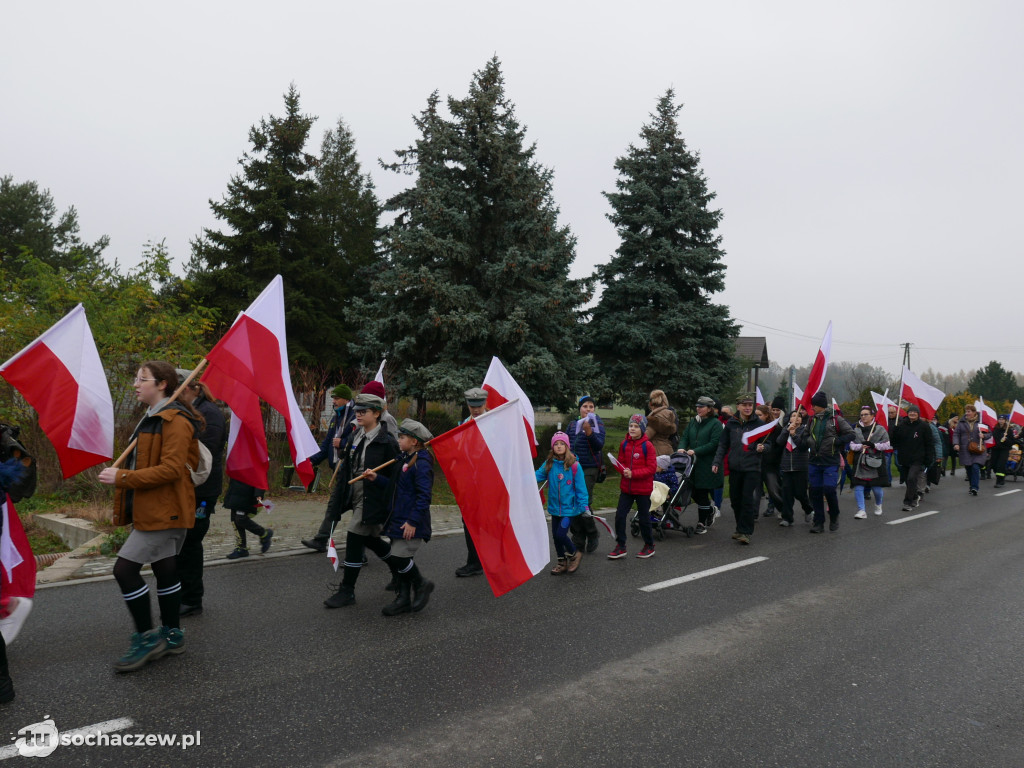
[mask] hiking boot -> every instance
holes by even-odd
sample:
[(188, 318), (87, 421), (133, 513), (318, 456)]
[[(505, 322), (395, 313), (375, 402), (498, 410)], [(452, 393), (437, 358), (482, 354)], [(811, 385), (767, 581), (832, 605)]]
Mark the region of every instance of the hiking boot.
[(321, 553), (326, 553), (327, 549), (327, 542), (315, 538), (311, 539), (300, 540), (302, 545)]
[(836, 532), (839, 528), (839, 524), (838, 520), (832, 520), (829, 525), (829, 532)]
[(482, 566), (479, 563), (473, 564), (468, 563), (457, 569), (455, 573), (457, 577), (469, 577), (483, 574)]
[(159, 659), (167, 650), (167, 643), (159, 629), (152, 629), (142, 633), (133, 633), (130, 647), (126, 654), (114, 663), (115, 670), (119, 672), (130, 672), (140, 669), (152, 660)]
[(627, 550), (625, 546), (618, 543), (615, 547), (607, 556), (608, 559), (620, 559), (626, 557), (627, 553)]
[(568, 558), (568, 573), (573, 574), (578, 570), (582, 560), (583, 552), (578, 549), (576, 553)]
[(653, 545), (645, 545), (642, 549), (635, 557), (642, 559), (646, 559), (652, 557), (655, 553), (655, 549)]
[(408, 579), (403, 578), (398, 585), (398, 591), (395, 600), (389, 605), (385, 606), (382, 610), (382, 614), (386, 616), (392, 616), (407, 612), (411, 612), (412, 608), (410, 597), (411, 585)]
[(340, 585), (337, 592), (324, 601), (325, 607), (333, 609), (350, 605), (355, 603), (354, 588), (346, 585)]
[(160, 632), (167, 645), (166, 653), (176, 655), (185, 652), (184, 634), (183, 630), (179, 628), (171, 628), (164, 626), (160, 626)]
[(260, 543), (261, 553), (266, 553), (269, 549), (271, 545), (274, 531), (268, 528), (259, 539)]
[(549, 572), (553, 575), (560, 575), (566, 573), (568, 569), (567, 561), (566, 557), (558, 558), (556, 566)]
[(823, 533), (824, 528), (824, 524), (813, 524), (809, 532), (813, 534), (819, 534)]
[(750, 539), (748, 535), (744, 534), (740, 534), (736, 536), (737, 542), (742, 545), (750, 545)]
[(423, 578), (419, 573), (418, 569), (414, 569), (412, 583), (412, 597), (411, 608), (412, 612), (419, 612), (426, 606), (429, 601), (430, 596), (435, 587), (434, 583)]
[(867, 519), (867, 514), (864, 509), (859, 509), (854, 516), (855, 519)]
[(393, 575), (391, 580), (384, 588), (385, 591), (389, 591), (398, 592), (399, 585), (399, 581), (397, 575)]

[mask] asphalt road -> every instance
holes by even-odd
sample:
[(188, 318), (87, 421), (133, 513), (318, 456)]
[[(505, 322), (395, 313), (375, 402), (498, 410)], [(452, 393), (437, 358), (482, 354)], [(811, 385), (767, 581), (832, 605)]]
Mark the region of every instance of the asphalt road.
[[(0, 710), (0, 733), (51, 717), (61, 731), (126, 717), (134, 723), (125, 733), (201, 734), (201, 743), (186, 751), (171, 747), (60, 747), (49, 759), (62, 765), (203, 766), (851, 766), (1024, 766), (1024, 493), (970, 498), (961, 479), (947, 479), (915, 512), (939, 512), (897, 525), (897, 491), (890, 492), (885, 517), (854, 521), (850, 492), (843, 496), (841, 531), (812, 537), (804, 524), (782, 530), (774, 519), (762, 520), (750, 548), (732, 543), (729, 511), (708, 536), (689, 538), (670, 533), (651, 560), (606, 561), (607, 538), (572, 578), (542, 575), (496, 600), (482, 578), (456, 579), (452, 573), (465, 556), (461, 535), (434, 539), (422, 552), (420, 566), (439, 586), (422, 614), (384, 618), (386, 570), (379, 562), (363, 570), (354, 607), (327, 611), (320, 605), (335, 577), (324, 557), (312, 554), (209, 568), (204, 616), (184, 619), (188, 650), (129, 675), (116, 675), (109, 665), (127, 646), (130, 622), (114, 581), (78, 584), (38, 591), (35, 610), (10, 652), (18, 700)], [(640, 587), (760, 557), (765, 560), (650, 592)]]

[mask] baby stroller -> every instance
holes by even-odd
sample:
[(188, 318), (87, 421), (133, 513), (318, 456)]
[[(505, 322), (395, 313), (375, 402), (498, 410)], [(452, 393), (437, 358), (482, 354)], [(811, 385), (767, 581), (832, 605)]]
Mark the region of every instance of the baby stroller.
[[(690, 538), (694, 533), (695, 527), (682, 524), (680, 518), (689, 504), (692, 490), (691, 476), (694, 464), (693, 457), (682, 451), (677, 451), (670, 456), (664, 455), (658, 457), (659, 470), (656, 474), (654, 480), (665, 484), (670, 489), (663, 503), (656, 508), (652, 505), (650, 512), (653, 535), (660, 540), (664, 540), (666, 531), (680, 531)], [(630, 532), (634, 538), (640, 537), (640, 527), (637, 517), (639, 513), (635, 510), (630, 520)]]

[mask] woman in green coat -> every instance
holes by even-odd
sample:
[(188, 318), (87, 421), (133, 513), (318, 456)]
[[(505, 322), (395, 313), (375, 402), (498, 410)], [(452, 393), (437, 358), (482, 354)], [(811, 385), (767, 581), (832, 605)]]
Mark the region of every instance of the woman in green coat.
[(721, 513), (713, 504), (711, 498), (712, 491), (723, 486), (724, 480), (722, 473), (712, 473), (712, 464), (723, 429), (721, 422), (713, 415), (714, 401), (711, 397), (701, 396), (696, 402), (696, 416), (690, 420), (680, 439), (679, 450), (684, 451), (694, 459), (694, 466), (691, 476), (693, 483), (692, 499), (698, 504), (699, 522), (695, 529), (697, 534), (705, 534)]

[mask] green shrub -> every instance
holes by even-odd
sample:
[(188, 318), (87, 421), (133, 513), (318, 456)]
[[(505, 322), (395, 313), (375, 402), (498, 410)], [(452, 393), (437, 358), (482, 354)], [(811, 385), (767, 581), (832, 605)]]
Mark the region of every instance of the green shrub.
[(100, 553), (105, 556), (115, 556), (128, 538), (130, 531), (125, 527), (118, 527), (111, 533), (106, 536), (100, 546)]

